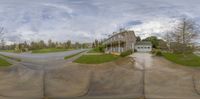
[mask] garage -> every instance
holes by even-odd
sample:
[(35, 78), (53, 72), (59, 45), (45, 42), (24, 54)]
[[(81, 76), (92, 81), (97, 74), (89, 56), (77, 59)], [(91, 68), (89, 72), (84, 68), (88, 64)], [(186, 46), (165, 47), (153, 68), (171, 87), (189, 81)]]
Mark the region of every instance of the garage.
[(152, 50), (152, 44), (153, 43), (149, 42), (144, 41), (146, 42), (142, 41), (141, 42), (137, 42), (135, 46), (135, 50), (138, 52), (151, 52)]

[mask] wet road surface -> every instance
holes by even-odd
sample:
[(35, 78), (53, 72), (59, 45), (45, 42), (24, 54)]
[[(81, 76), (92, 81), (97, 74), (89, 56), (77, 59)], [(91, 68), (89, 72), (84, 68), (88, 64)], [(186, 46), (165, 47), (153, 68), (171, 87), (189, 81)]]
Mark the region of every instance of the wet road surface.
[(152, 56), (151, 54), (143, 53), (135, 53), (134, 56), (136, 60), (136, 66), (138, 66), (138, 68), (144, 69), (144, 83), (145, 97), (148, 99), (200, 99), (200, 95), (197, 90), (199, 90), (200, 89), (196, 87), (200, 85), (200, 83), (196, 83), (199, 82), (200, 82), (200, 68), (191, 68), (178, 65), (168, 61), (165, 59), (161, 57)]
[(66, 56), (68, 56), (82, 51), (86, 51), (84, 49), (82, 50), (78, 50), (66, 51), (62, 52), (50, 53), (40, 53), (42, 54), (38, 53), (37, 54), (25, 53), (19, 54), (15, 53), (1, 52), (0, 53), (1, 54), (3, 54), (4, 55), (13, 57), (22, 59), (23, 61), (30, 62), (41, 62), (39, 63), (44, 62), (48, 62), (52, 61), (61, 60)]
[(86, 50), (72, 50), (74, 51), (59, 52), (55, 53), (41, 54), (34, 54), (26, 53), (20, 54), (12, 53), (0, 52), (0, 54), (1, 54), (12, 57), (21, 59), (23, 61), (21, 62), (15, 62), (13, 63), (14, 65), (8, 68), (1, 68), (0, 71), (0, 99), (41, 99), (45, 96), (46, 84), (46, 75), (49, 69), (52, 69), (62, 67), (67, 63), (68, 63), (74, 60), (69, 61), (65, 60), (64, 61), (64, 57), (70, 55), (81, 52)]
[(21, 63), (14, 64), (12, 67), (5, 69), (0, 69), (0, 99), (41, 99), (48, 96), (48, 99), (63, 99), (75, 97), (78, 98), (92, 98), (90, 99), (96, 98), (129, 99), (142, 99), (143, 96), (147, 99), (200, 99), (200, 94), (198, 93), (200, 90), (200, 69), (198, 68), (195, 69), (177, 65), (166, 60), (161, 57), (155, 57), (150, 54), (146, 53), (136, 53), (131, 57), (135, 57), (135, 64), (131, 60), (134, 58), (128, 58), (120, 59), (115, 62), (108, 63), (96, 65), (88, 65), (72, 63), (68, 60), (64, 60), (63, 57), (72, 53), (77, 53), (81, 51), (80, 50), (69, 52), (62, 52), (58, 54), (53, 53), (46, 55), (42, 54), (40, 58), (35, 60), (33, 60), (41, 55), (36, 55), (32, 56), (28, 54), (27, 56), (23, 55), (18, 56), (14, 54), (6, 53), (4, 54), (8, 55), (21, 58), (25, 57)]

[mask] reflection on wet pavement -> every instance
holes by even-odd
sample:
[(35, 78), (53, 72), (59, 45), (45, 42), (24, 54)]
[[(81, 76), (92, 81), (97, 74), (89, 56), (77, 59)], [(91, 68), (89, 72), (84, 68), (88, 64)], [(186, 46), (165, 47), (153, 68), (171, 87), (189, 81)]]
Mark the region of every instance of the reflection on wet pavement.
[(175, 64), (166, 60), (161, 57), (152, 56), (151, 54), (145, 53), (137, 53), (133, 56), (136, 57), (136, 65), (139, 64), (139, 65), (135, 67), (142, 66), (146, 67), (145, 68), (145, 79), (144, 77), (145, 83), (145, 97), (155, 99), (159, 98), (176, 99), (199, 99), (200, 97), (200, 95), (198, 95), (194, 88), (193, 77), (194, 72), (198, 72), (199, 70), (200, 69), (195, 70)]
[(17, 64), (11, 68), (5, 69), (0, 69), (0, 99), (40, 99), (44, 97), (47, 97), (51, 99), (67, 98), (71, 97), (86, 98), (124, 98), (122, 99), (131, 98), (138, 98), (143, 97), (151, 99), (169, 99), (173, 98), (184, 99), (199, 99), (200, 97), (198, 93), (200, 90), (200, 84), (199, 82), (200, 78), (199, 69), (194, 69), (186, 67), (181, 66), (170, 62), (166, 60), (161, 57), (155, 57), (150, 54), (146, 53), (136, 53), (131, 56), (135, 58), (135, 63), (130, 62), (131, 58), (124, 58), (120, 59), (115, 62), (108, 63), (96, 65), (88, 65), (72, 63), (68, 63), (64, 60), (60, 58), (60, 60), (52, 60), (47, 63), (43, 62), (42, 64), (31, 62), (24, 62)]

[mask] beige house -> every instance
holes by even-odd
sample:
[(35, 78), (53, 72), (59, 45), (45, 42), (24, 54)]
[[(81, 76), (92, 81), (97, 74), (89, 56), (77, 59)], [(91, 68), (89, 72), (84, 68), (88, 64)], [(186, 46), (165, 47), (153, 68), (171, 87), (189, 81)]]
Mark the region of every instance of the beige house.
[(113, 35), (106, 40), (105, 39), (104, 45), (106, 46), (105, 51), (105, 53), (117, 54), (121, 54), (119, 53), (129, 50), (133, 50), (134, 52), (134, 49), (136, 41), (136, 37), (134, 31), (130, 31), (125, 30), (121, 31), (118, 33), (113, 33)]

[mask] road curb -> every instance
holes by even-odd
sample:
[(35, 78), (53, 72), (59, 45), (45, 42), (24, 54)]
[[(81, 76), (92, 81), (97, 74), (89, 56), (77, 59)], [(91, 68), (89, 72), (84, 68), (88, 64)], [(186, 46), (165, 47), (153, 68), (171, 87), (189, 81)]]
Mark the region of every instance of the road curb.
[(192, 78), (194, 86), (195, 91), (199, 96), (200, 94), (200, 73), (195, 73)]

